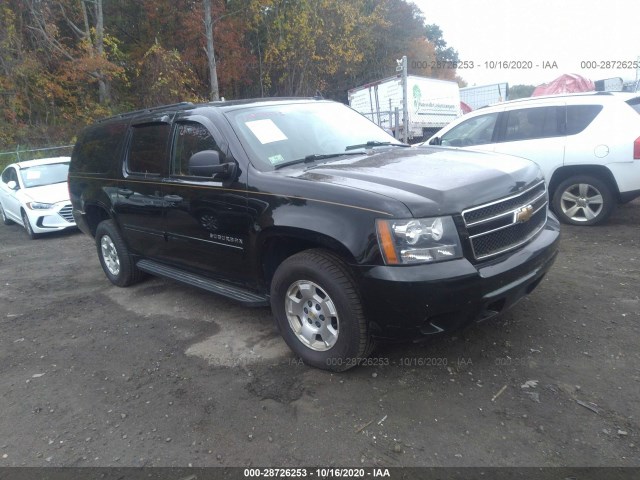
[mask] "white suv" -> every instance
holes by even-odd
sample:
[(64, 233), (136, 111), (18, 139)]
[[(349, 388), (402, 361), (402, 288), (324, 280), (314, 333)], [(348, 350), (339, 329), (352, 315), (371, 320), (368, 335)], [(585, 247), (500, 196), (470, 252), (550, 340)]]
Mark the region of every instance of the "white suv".
[(592, 225), (601, 223), (607, 219), (617, 203), (624, 203), (640, 196), (640, 94), (592, 92), (588, 93), (529, 98), (501, 103), (466, 114), (442, 129), (425, 143), (510, 154), (530, 159), (538, 164), (546, 177), (552, 208), (563, 222), (576, 225)]

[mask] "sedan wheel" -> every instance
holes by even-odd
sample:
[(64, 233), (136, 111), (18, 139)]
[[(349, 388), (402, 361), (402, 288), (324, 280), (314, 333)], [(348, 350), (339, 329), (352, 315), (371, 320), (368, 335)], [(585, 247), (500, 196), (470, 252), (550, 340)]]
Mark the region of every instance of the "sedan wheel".
[(31, 225), (28, 217), (25, 211), (23, 209), (22, 214), (22, 218), (24, 227), (30, 239), (34, 239), (38, 238), (38, 234), (35, 233)]
[(3, 207), (1, 203), (0, 206), (0, 219), (4, 225), (10, 225), (14, 223), (14, 222), (7, 217)]

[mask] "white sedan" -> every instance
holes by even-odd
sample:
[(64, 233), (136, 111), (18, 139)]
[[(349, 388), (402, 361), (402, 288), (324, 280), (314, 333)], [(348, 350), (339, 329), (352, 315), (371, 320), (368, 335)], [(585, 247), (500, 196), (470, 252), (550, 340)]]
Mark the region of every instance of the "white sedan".
[(8, 165), (2, 173), (0, 184), (0, 218), (6, 226), (15, 223), (23, 225), (31, 239), (37, 238), (40, 234), (72, 228), (76, 226), (72, 213), (72, 208), (69, 198), (67, 179), (70, 157), (51, 158), (25, 161)]

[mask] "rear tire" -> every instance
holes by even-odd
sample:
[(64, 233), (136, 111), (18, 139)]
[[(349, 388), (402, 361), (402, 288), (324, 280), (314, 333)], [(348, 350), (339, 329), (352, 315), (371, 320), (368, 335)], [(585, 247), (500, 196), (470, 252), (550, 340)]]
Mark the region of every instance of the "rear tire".
[(105, 220), (100, 223), (97, 228), (95, 237), (97, 250), (101, 265), (108, 279), (115, 285), (121, 287), (126, 287), (138, 282), (143, 278), (143, 274), (135, 265), (133, 258), (130, 253), (115, 224), (112, 220)]
[(578, 175), (569, 178), (560, 183), (553, 194), (552, 206), (561, 221), (568, 224), (588, 226), (600, 224), (607, 220), (613, 211), (616, 203), (611, 187), (605, 182), (589, 175)]
[(288, 258), (278, 267), (273, 278), (271, 288), (271, 307), (281, 334), (289, 347), (307, 364), (320, 369), (335, 371), (343, 371), (358, 365), (372, 352), (374, 346), (362, 308), (360, 295), (353, 275), (346, 264), (337, 256), (327, 251), (314, 249), (299, 253)]
[(7, 217), (3, 207), (1, 203), (0, 204), (0, 220), (1, 218), (3, 224), (6, 225), (12, 225), (14, 222)]

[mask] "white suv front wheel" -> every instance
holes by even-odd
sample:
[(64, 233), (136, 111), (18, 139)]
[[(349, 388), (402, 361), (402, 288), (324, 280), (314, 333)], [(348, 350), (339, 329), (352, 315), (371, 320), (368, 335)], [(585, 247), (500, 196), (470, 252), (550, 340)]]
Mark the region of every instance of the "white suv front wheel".
[(563, 223), (588, 226), (603, 223), (611, 214), (615, 206), (615, 198), (608, 184), (594, 177), (583, 175), (566, 178), (556, 189), (552, 200), (553, 209)]

